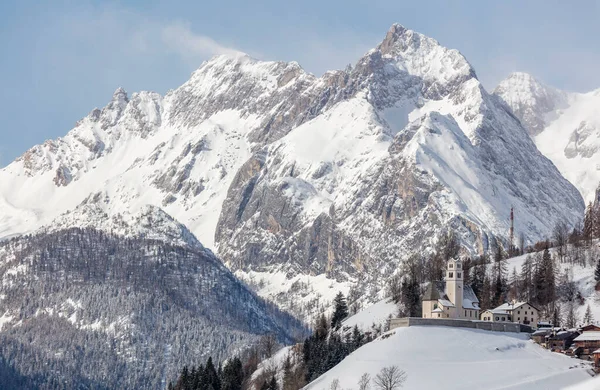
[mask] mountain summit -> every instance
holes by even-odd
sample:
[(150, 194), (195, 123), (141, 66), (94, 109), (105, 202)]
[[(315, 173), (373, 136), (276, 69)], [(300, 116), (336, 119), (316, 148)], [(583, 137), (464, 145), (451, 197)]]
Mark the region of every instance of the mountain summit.
[(575, 185), (587, 201), (593, 200), (595, 191), (600, 183), (600, 111), (600, 90), (584, 93), (565, 92), (545, 85), (526, 73), (514, 73), (500, 83), (494, 91), (512, 110), (528, 130), (539, 150), (555, 164), (563, 175)]
[[(90, 226), (85, 219), (98, 213), (74, 212), (67, 218), (59, 217), (75, 209), (95, 194), (101, 194), (101, 210), (111, 222), (125, 216), (143, 215), (145, 205), (154, 205), (181, 222), (207, 247), (213, 249), (241, 278), (262, 278), (268, 288), (260, 290), (300, 314), (319, 293), (326, 299), (338, 289), (314, 288), (313, 282), (324, 286), (335, 285), (346, 292), (361, 279), (366, 299), (374, 299), (388, 275), (412, 252), (427, 254), (443, 232), (450, 228), (458, 232), (465, 251), (482, 253), (507, 240), (511, 205), (516, 209), (516, 230), (531, 242), (547, 237), (556, 221), (577, 222), (585, 208), (580, 194), (537, 149), (525, 129), (502, 101), (484, 89), (468, 61), (458, 51), (441, 46), (436, 40), (394, 24), (379, 45), (360, 58), (354, 66), (315, 77), (294, 63), (260, 61), (244, 56), (218, 56), (204, 63), (185, 84), (163, 96), (150, 92), (133, 93), (129, 98), (119, 89), (109, 104), (82, 119), (65, 137), (36, 146), (0, 172), (0, 236), (29, 232), (58, 219), (76, 226)], [(276, 274), (286, 282), (274, 284)]]

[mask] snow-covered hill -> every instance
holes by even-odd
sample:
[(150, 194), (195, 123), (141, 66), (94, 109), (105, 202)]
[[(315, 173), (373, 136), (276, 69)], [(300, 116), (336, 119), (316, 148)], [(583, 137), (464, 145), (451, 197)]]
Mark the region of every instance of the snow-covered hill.
[[(128, 95), (119, 88), (105, 108), (93, 110), (64, 137), (34, 147), (0, 172), (0, 238), (51, 226), (96, 226), (122, 234), (165, 235), (176, 242), (191, 242), (188, 230), (246, 280), (253, 275), (285, 275), (286, 280), (276, 287), (268, 276), (262, 289), (293, 301), (318, 301), (320, 292), (289, 281), (299, 276), (309, 279), (308, 284), (330, 285), (332, 293), (360, 285), (364, 299), (376, 302), (386, 278), (412, 251), (428, 252), (441, 232), (453, 228), (468, 251), (486, 251), (495, 239), (505, 240), (508, 230), (508, 216), (511, 205), (517, 210), (516, 229), (532, 241), (547, 237), (558, 219), (574, 224), (583, 214), (584, 203), (579, 193), (538, 150), (508, 108), (483, 88), (469, 62), (456, 50), (443, 47), (436, 40), (394, 24), (380, 44), (360, 58), (354, 67), (316, 77), (305, 72), (297, 63), (263, 62), (241, 55), (216, 57), (204, 63), (185, 84), (163, 96), (148, 91)], [(147, 231), (156, 219), (162, 221), (159, 233)], [(185, 225), (186, 230), (169, 221), (163, 212)]]
[(596, 190), (600, 184), (600, 89), (587, 93), (572, 93), (558, 90), (543, 84), (530, 75), (523, 73), (514, 73), (499, 84), (494, 93), (505, 101), (529, 131), (539, 150), (555, 164), (564, 176), (579, 189), (586, 201), (593, 201)]
[(339, 388), (348, 389), (356, 389), (360, 378), (365, 373), (370, 374), (372, 387), (374, 378), (384, 367), (397, 366), (407, 374), (407, 379), (402, 388), (407, 390), (452, 389), (513, 389), (546, 390), (559, 389), (589, 379), (588, 363), (548, 351), (528, 340), (529, 335), (445, 327), (425, 327), (398, 328), (363, 346), (348, 356), (339, 364), (306, 387), (315, 390), (329, 389), (334, 380), (339, 380)]

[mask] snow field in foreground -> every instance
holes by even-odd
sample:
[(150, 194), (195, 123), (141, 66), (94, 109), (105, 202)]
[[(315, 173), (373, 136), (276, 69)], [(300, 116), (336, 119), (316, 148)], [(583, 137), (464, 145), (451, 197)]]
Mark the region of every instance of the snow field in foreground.
[(590, 365), (579, 360), (545, 350), (528, 339), (528, 335), (524, 334), (504, 333), (448, 327), (417, 327), (394, 329), (378, 339), (361, 347), (328, 372), (307, 386), (306, 389), (328, 389), (334, 379), (338, 379), (342, 389), (357, 389), (359, 380), (363, 373), (370, 373), (372, 380), (382, 368), (395, 365), (406, 372), (408, 378), (401, 389), (446, 389), (518, 389), (541, 390), (559, 389), (582, 382), (590, 378), (587, 370)]

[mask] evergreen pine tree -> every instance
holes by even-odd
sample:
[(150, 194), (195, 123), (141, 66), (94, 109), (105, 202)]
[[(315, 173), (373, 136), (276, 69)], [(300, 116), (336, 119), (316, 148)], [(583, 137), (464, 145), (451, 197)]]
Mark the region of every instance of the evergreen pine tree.
[(285, 390), (293, 390), (292, 386), (293, 378), (292, 365), (290, 357), (287, 355), (283, 365), (283, 378), (282, 389)]
[(218, 390), (221, 388), (221, 384), (219, 376), (215, 367), (212, 360), (212, 357), (209, 357), (203, 372), (202, 379), (202, 384), (206, 390)]
[(565, 319), (565, 325), (569, 328), (574, 328), (577, 324), (578, 321), (575, 307), (575, 303), (574, 300), (570, 300), (572, 301), (567, 302), (567, 313)]
[(517, 273), (516, 266), (513, 270), (510, 281), (509, 295), (508, 298), (509, 301), (518, 299), (520, 294), (520, 279)]
[(189, 388), (190, 378), (190, 374), (189, 369), (187, 365), (185, 365), (182, 370), (178, 380), (175, 386), (175, 389), (180, 390), (188, 390)]
[(592, 232), (593, 238), (600, 238), (600, 204), (597, 200), (593, 205), (592, 210)]
[(241, 390), (244, 377), (244, 374), (241, 360), (237, 357), (228, 361), (224, 367), (221, 378), (222, 378), (221, 389), (224, 390)]
[(355, 325), (353, 329), (352, 336), (352, 347), (354, 351), (364, 344), (364, 335), (359, 329), (357, 325)]
[(554, 264), (548, 248), (546, 248), (543, 255), (543, 260), (544, 264), (543, 266), (545, 287), (544, 292), (545, 304), (553, 303), (556, 298), (555, 292), (556, 288), (555, 275)]
[(560, 314), (560, 310), (558, 305), (556, 305), (554, 311), (553, 310), (552, 325), (555, 327), (557, 327), (561, 325)]
[(594, 212), (593, 207), (591, 201), (587, 206), (584, 218), (583, 237), (590, 245), (594, 235)]
[(554, 301), (555, 299), (555, 291), (556, 285), (555, 280), (554, 265), (548, 248), (546, 248), (543, 253), (541, 260), (537, 262), (532, 285), (534, 289), (533, 296), (533, 301), (541, 306), (545, 306)]
[(338, 329), (341, 325), (342, 321), (348, 316), (348, 309), (346, 299), (342, 293), (339, 291), (334, 300), (334, 312), (331, 321), (331, 329)]
[(492, 287), (492, 294), (493, 294), (491, 303), (493, 307), (501, 305), (504, 301), (504, 284), (500, 273), (496, 274), (496, 278)]
[(594, 321), (593, 316), (591, 312), (591, 309), (588, 303), (586, 310), (583, 320), (584, 325), (586, 325), (590, 324)]
[(275, 376), (272, 376), (272, 377), (269, 383), (268, 390), (278, 390), (278, 386), (277, 383)]
[(406, 278), (402, 281), (401, 294), (401, 300), (404, 305), (405, 309), (405, 315), (412, 317), (416, 317), (420, 315), (421, 311), (421, 307), (420, 288), (418, 281), (411, 277), (410, 278)]
[(486, 274), (483, 281), (482, 290), (480, 298), (480, 305), (482, 310), (484, 310), (488, 309), (492, 307), (491, 297), (492, 297), (491, 283), (489, 278)]
[(521, 282), (520, 294), (520, 299), (529, 302), (532, 300), (532, 290), (533, 268), (533, 264), (532, 256), (528, 255), (522, 265), (521, 270)]

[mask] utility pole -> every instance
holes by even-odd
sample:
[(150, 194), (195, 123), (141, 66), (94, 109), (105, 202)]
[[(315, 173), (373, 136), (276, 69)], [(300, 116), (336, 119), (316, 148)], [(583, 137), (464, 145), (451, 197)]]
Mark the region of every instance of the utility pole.
[(514, 213), (513, 206), (511, 206), (510, 215), (510, 223), (509, 238), (510, 242), (509, 251), (511, 255), (511, 257), (514, 250)]

